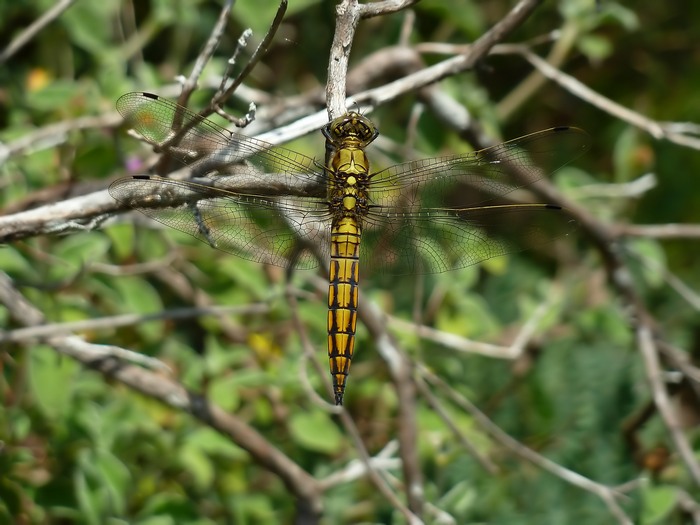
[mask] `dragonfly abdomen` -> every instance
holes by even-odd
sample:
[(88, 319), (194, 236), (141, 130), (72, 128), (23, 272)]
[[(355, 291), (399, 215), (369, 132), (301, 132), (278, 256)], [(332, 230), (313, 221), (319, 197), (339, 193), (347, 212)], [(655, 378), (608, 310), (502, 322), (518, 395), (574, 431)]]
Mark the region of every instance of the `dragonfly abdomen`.
[(329, 273), (328, 316), (328, 351), (336, 404), (341, 406), (347, 378), (354, 349), (357, 315), (359, 275), (359, 254), (361, 231), (357, 219), (351, 216), (344, 216), (333, 223), (331, 233), (331, 253)]

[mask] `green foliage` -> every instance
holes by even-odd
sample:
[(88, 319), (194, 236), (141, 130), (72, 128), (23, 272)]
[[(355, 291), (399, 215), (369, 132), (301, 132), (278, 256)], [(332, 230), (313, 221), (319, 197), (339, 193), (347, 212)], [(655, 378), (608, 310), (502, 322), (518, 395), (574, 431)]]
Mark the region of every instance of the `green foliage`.
[(290, 436), (301, 448), (320, 453), (332, 454), (340, 452), (343, 444), (341, 435), (336, 426), (334, 426), (328, 416), (319, 412), (301, 413), (295, 415), (290, 421)]
[[(560, 465), (609, 487), (645, 479), (620, 505), (638, 524), (687, 523), (680, 498), (699, 494), (674, 455), (661, 473), (643, 470), (638, 454), (671, 442), (657, 415), (637, 432), (641, 448), (634, 451), (622, 429), (651, 399), (625, 302), (609, 287), (597, 252), (583, 233), (575, 231), (540, 250), (513, 254), (452, 272), (425, 276), (362, 275), (362, 294), (402, 321), (418, 318), (429, 327), (466, 339), (507, 346), (527, 327), (533, 333), (517, 358), (499, 359), (460, 351), (404, 328), (390, 330), (401, 349), (466, 397), (514, 439)], [(358, 460), (354, 439), (340, 420), (314, 405), (308, 387), (326, 399), (325, 382), (302, 352), (308, 339), (326, 375), (326, 298), (314, 288), (312, 271), (289, 274), (217, 252), (190, 237), (122, 216), (75, 234), (38, 236), (0, 247), (0, 268), (52, 324), (129, 314), (147, 315), (195, 305), (267, 305), (266, 311), (141, 322), (74, 333), (90, 342), (118, 346), (161, 360), (167, 376), (258, 430), (261, 436), (312, 476), (326, 481)], [(2, 342), (0, 357), (0, 524), (139, 524), (290, 523), (297, 509), (287, 486), (245, 450), (198, 419), (139, 394), (57, 352), (48, 341)], [(0, 155), (29, 136), (34, 139), (0, 166), (0, 207), (8, 214), (106, 188), (108, 181), (138, 164), (146, 172), (148, 150), (111, 121), (41, 136), (48, 126), (113, 112), (115, 99), (128, 90), (171, 90), (174, 76), (189, 74), (215, 23), (222, 2), (155, 0), (148, 2), (76, 2), (0, 68)], [(510, 138), (555, 125), (574, 124), (590, 131), (591, 151), (551, 177), (558, 187), (595, 217), (609, 223), (700, 223), (700, 161), (696, 152), (656, 140), (547, 82), (503, 119), (500, 104), (532, 70), (518, 57), (496, 54), (468, 73), (444, 79), (435, 87), (468, 110), (487, 135)], [(697, 34), (689, 26), (700, 17), (700, 3), (684, 1), (671, 10), (663, 3), (643, 3), (630, 8), (615, 2), (563, 1), (543, 4), (509, 40), (538, 43), (541, 36), (561, 27), (573, 36), (564, 70), (614, 101), (658, 120), (700, 122)], [(612, 523), (611, 513), (599, 498), (514, 455), (436, 387), (430, 387), (453, 426), (422, 396), (416, 406), (418, 453), (426, 502), (461, 524)], [(334, 2), (293, 0), (277, 38), (245, 84), (271, 96), (261, 107), (323, 88), (334, 23)], [(667, 283), (670, 271), (691, 290), (700, 290), (696, 241), (642, 238), (620, 241), (634, 285), (667, 338), (683, 349), (698, 349), (698, 313)], [(397, 439), (399, 400), (372, 334), (361, 322), (345, 403), (370, 454), (376, 454)], [(464, 153), (473, 147), (425, 108), (416, 125), (412, 119), (419, 97), (407, 95), (375, 109), (382, 136), (370, 152), (377, 166), (419, 157)], [(470, 44), (504, 15), (513, 2), (426, 0), (418, 4), (410, 43)], [(322, 493), (325, 523), (405, 523), (404, 518), (365, 476), (350, 477)], [(192, 102), (203, 105), (217, 82), (243, 28), (252, 26), (258, 44), (277, 7), (276, 3), (239, 0), (214, 58)], [(398, 42), (405, 13), (361, 21), (353, 44), (352, 65)], [(0, 3), (0, 50), (54, 3), (38, 1)], [(619, 195), (620, 187), (654, 172), (658, 186), (642, 196)], [(296, 140), (292, 148), (322, 160), (323, 138), (318, 134)], [(22, 327), (24, 322), (0, 307), (2, 331)], [(464, 447), (463, 438), (498, 467), (491, 473)], [(386, 479), (401, 488), (401, 466), (391, 465)], [(298, 312), (285, 297), (288, 283), (294, 289)], [(421, 56), (429, 64), (445, 58), (431, 51)], [(426, 510), (426, 523), (446, 523)], [(238, 69), (255, 47), (250, 45), (239, 58)], [(249, 100), (232, 103), (245, 109)]]

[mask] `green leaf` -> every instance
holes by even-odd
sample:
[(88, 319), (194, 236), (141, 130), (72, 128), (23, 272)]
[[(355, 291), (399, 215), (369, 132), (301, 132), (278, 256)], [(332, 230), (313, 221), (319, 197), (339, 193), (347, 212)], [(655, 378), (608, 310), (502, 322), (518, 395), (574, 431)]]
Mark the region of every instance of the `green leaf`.
[(440, 508), (445, 509), (450, 509), (451, 512), (457, 515), (465, 515), (470, 509), (474, 507), (479, 496), (472, 483), (466, 480), (457, 483), (448, 491), (443, 496), (440, 501)]
[[(65, 80), (56, 79), (51, 82), (41, 89), (27, 93), (27, 103), (33, 110), (45, 112), (52, 112), (67, 108), (72, 106), (71, 102), (76, 95), (76, 87), (74, 82)], [(48, 150), (49, 154), (54, 154), (54, 152)]]
[(172, 517), (166, 516), (152, 516), (154, 517), (149, 517), (135, 522), (135, 525), (175, 525), (175, 522)]
[(115, 254), (116, 257), (119, 261), (125, 259), (132, 254), (134, 243), (134, 229), (133, 225), (127, 224), (121, 224), (104, 230), (111, 242), (110, 245)]
[(4, 273), (21, 275), (24, 277), (28, 277), (35, 274), (29, 261), (17, 250), (10, 246), (4, 245), (6, 246), (0, 246), (0, 268)]
[(86, 523), (93, 525), (100, 525), (99, 510), (99, 505), (94, 493), (90, 489), (87, 479), (87, 474), (82, 470), (76, 470), (73, 477), (75, 488), (75, 494), (82, 516)]
[(496, 332), (499, 325), (493, 316), (487, 303), (480, 297), (473, 294), (461, 294), (456, 288), (451, 299), (454, 304), (454, 308), (441, 308), (436, 316), (436, 327), (446, 332), (470, 338), (487, 335)]
[(100, 261), (109, 250), (110, 246), (110, 240), (105, 236), (93, 233), (77, 233), (60, 239), (53, 247), (52, 253), (73, 268), (80, 268), (91, 262)]
[[(113, 286), (118, 292), (120, 299), (122, 310), (132, 313), (148, 314), (161, 311), (163, 307), (161, 300), (158, 294), (150, 284), (140, 277), (134, 277), (126, 276), (114, 281)], [(163, 323), (159, 322), (150, 322), (139, 325), (140, 330), (148, 339), (156, 339), (162, 336), (163, 327)]]
[(643, 525), (659, 525), (666, 523), (677, 503), (677, 491), (675, 487), (662, 485), (664, 486), (648, 487), (644, 490), (644, 506), (641, 523)]
[(211, 381), (208, 391), (208, 397), (215, 403), (225, 410), (232, 411), (240, 404), (240, 397), (238, 391), (236, 379), (234, 375), (228, 375), (226, 376), (217, 378)]
[(224, 289), (217, 296), (221, 302), (228, 304), (235, 304), (242, 291), (252, 293), (256, 300), (268, 297), (272, 293), (276, 292), (265, 275), (260, 264), (229, 255), (225, 255), (217, 259), (221, 266), (219, 270), (222, 276), (230, 278), (232, 282), (238, 283), (238, 287)]
[(59, 419), (65, 416), (71, 409), (71, 401), (73, 394), (73, 387), (80, 372), (79, 366), (73, 360), (60, 355), (48, 347), (42, 345), (29, 348), (30, 360), (29, 377), (33, 394), (40, 408), (50, 419)]
[(50, 149), (43, 149), (35, 152), (24, 160), (23, 165), (23, 169), (25, 176), (27, 185), (32, 188), (41, 188), (47, 185), (58, 181), (58, 177), (56, 173), (56, 153)]
[(119, 10), (119, 3), (114, 0), (104, 0), (99, 2), (80, 2), (65, 12), (62, 18), (70, 33), (71, 40), (77, 45), (88, 51), (98, 54), (107, 52), (111, 48), (108, 44), (109, 32), (95, 30), (96, 28), (103, 27), (110, 23), (110, 18)]
[(129, 470), (119, 458), (106, 451), (102, 451), (97, 454), (95, 463), (95, 467), (100, 480), (107, 494), (111, 509), (117, 513), (123, 513), (126, 509), (126, 502), (125, 498), (128, 493), (129, 485), (131, 481), (131, 476)]
[(639, 175), (639, 168), (636, 160), (640, 146), (641, 137), (638, 131), (633, 128), (628, 128), (624, 133), (620, 134), (614, 145), (614, 170), (616, 181), (621, 182), (626, 182), (631, 180)]
[(194, 480), (200, 489), (204, 489), (212, 484), (214, 477), (215, 469), (210, 458), (201, 450), (193, 446), (185, 446), (179, 452), (178, 457), (179, 461), (188, 473)]
[(613, 51), (612, 43), (607, 38), (596, 35), (587, 35), (579, 39), (578, 46), (579, 50), (591, 60), (594, 61), (601, 61), (610, 56)]
[(290, 420), (290, 430), (292, 439), (300, 446), (309, 450), (322, 453), (332, 454), (340, 451), (342, 444), (342, 436), (328, 415), (319, 411), (305, 412), (295, 413)]
[[(428, 13), (435, 17), (436, 20), (441, 19), (450, 25), (455, 26), (469, 36), (476, 36), (482, 31), (485, 24), (484, 22), (483, 11), (472, 2), (468, 2), (451, 0), (425, 0), (415, 7), (424, 14)], [(436, 30), (438, 25), (436, 21)]]
[(655, 239), (641, 238), (636, 238), (628, 242), (629, 249), (633, 251), (640, 259), (642, 272), (647, 283), (651, 286), (657, 288), (662, 287), (665, 282), (665, 274), (667, 270), (666, 256), (662, 246)]
[[(257, 41), (261, 40), (266, 33), (270, 25), (273, 20), (279, 4), (278, 2), (238, 2), (233, 12), (233, 16), (245, 27), (251, 28)], [(296, 0), (289, 3), (285, 18), (298, 13), (319, 2), (322, 0)]]
[(640, 26), (640, 19), (638, 14), (634, 8), (627, 7), (617, 2), (603, 2), (604, 9), (604, 13), (607, 17), (611, 18), (621, 25), (626, 30), (631, 32), (637, 30)]
[(213, 454), (225, 456), (230, 459), (242, 459), (247, 458), (246, 453), (226, 437), (210, 428), (199, 428), (188, 435), (187, 446), (195, 447), (208, 454)]
[(149, 515), (158, 515), (137, 522), (140, 524), (145, 523), (162, 525), (189, 523), (196, 515), (195, 502), (186, 498), (182, 495), (175, 491), (158, 493), (151, 497), (141, 509), (141, 513), (146, 517)]

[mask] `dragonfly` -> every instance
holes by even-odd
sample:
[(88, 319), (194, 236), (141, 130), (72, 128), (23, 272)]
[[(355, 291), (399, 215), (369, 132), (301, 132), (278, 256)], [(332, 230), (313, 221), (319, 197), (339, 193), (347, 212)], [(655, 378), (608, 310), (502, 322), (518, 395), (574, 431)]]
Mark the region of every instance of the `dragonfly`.
[[(499, 201), (564, 165), (587, 150), (588, 134), (575, 127), (551, 128), (470, 153), (410, 161), (373, 172), (365, 149), (378, 137), (378, 129), (366, 116), (353, 111), (333, 120), (320, 129), (326, 141), (325, 163), (296, 152), (229, 130), (165, 98), (144, 91), (125, 94), (117, 102), (117, 108), (126, 121), (150, 145), (191, 168), (187, 181), (155, 175), (136, 175), (116, 180), (108, 189), (114, 199), (170, 227), (185, 232), (215, 248), (249, 260), (294, 269), (314, 269), (322, 262), (328, 269), (328, 356), (336, 405), (342, 404), (355, 344), (359, 290), (359, 270), (388, 274), (426, 274), (448, 271), (521, 250), (532, 244), (541, 244), (566, 233), (571, 221), (559, 206), (547, 203), (517, 204)], [(505, 236), (492, 235), (494, 229), (517, 231)]]

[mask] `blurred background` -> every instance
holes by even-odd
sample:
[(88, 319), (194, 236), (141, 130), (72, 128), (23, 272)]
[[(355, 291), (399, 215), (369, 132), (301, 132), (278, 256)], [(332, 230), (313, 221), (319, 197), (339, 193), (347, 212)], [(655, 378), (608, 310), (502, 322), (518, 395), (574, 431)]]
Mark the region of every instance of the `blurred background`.
[[(423, 367), (477, 407), (512, 438), (555, 463), (605, 486), (621, 486), (620, 506), (634, 523), (698, 523), (697, 490), (655, 408), (626, 302), (609, 283), (604, 262), (583, 227), (542, 250), (525, 251), (452, 272), (428, 276), (362, 277), (362, 295), (391, 317), (389, 329), (416, 367)], [(292, 307), (285, 298), (286, 273), (215, 251), (185, 235), (148, 225), (143, 218), (127, 213), (88, 231), (31, 236), (0, 247), (0, 269), (51, 324), (127, 314), (148, 314), (191, 306), (265, 304), (262, 311), (144, 322), (76, 332), (90, 342), (127, 348), (164, 362), (176, 380), (244, 421), (323, 485), (323, 523), (404, 523), (404, 518), (365, 476), (351, 476), (346, 469), (359, 456), (346, 426), (310, 398), (308, 384), (326, 400), (323, 379), (304, 357), (296, 313), (326, 375), (326, 297), (313, 283), (313, 271), (290, 275), (299, 303)], [(0, 523), (44, 524), (290, 523), (299, 512), (287, 486), (235, 442), (198, 420), (89, 369), (38, 341), (3, 339), (0, 349)], [(39, 0), (0, 3), (0, 214), (9, 215), (105, 189), (113, 179), (148, 168), (155, 156), (127, 133), (113, 104), (125, 92), (144, 89), (174, 99), (180, 94), (176, 76), (189, 74), (221, 11), (222, 1), (175, 0), (76, 2), (15, 51), (9, 52), (16, 37), (56, 4)], [(567, 197), (617, 234), (628, 226), (700, 223), (700, 156), (697, 150), (659, 139), (549, 81), (533, 77), (533, 67), (520, 55), (503, 52), (487, 57), (471, 71), (447, 78), (436, 85), (469, 112), (474, 132), (497, 142), (558, 125), (575, 125), (590, 133), (590, 150), (550, 176), (550, 181)], [(531, 45), (531, 50), (595, 92), (645, 117), (696, 132), (700, 116), (699, 4), (619, 1), (561, 0), (543, 3), (506, 41)], [(418, 458), (426, 503), (425, 523), (590, 524), (621, 522), (599, 497), (525, 460), (487, 434), (471, 414), (439, 393), (444, 415), (421, 394), (412, 409), (418, 427)], [(252, 132), (266, 131), (321, 109), (335, 21), (335, 2), (293, 0), (269, 49), (226, 109), (241, 117), (252, 99), (259, 108)], [(639, 296), (668, 343), (677, 346), (692, 366), (700, 352), (698, 232), (664, 237), (630, 230), (618, 245)], [(353, 43), (350, 70), (400, 42), (418, 51), (425, 64), (437, 63), (471, 43), (508, 13), (513, 1), (424, 0), (408, 10), (360, 21)], [(370, 456), (393, 448), (403, 417), (388, 369), (369, 330), (360, 324), (345, 405)], [(377, 169), (405, 160), (468, 152), (473, 147), (422, 105), (415, 93), (407, 93), (371, 113), (382, 134), (369, 151)], [(276, 3), (239, 0), (191, 103), (195, 111), (209, 100), (245, 27), (254, 30), (249, 44), (237, 58), (240, 71), (269, 27), (277, 8)], [(685, 435), (696, 452), (698, 404), (693, 381), (669, 373), (669, 390)], [(316, 131), (285, 146), (322, 160), (323, 139)], [(489, 343), (504, 351), (497, 357), (471, 352), (469, 341)], [(371, 75), (361, 89), (385, 84), (396, 76), (389, 70)], [(0, 326), (6, 331), (22, 325), (6, 308), (0, 308)], [(386, 469), (396, 491), (403, 495), (399, 462)], [(439, 335), (419, 337), (406, 324), (416, 322), (430, 326)], [(527, 326), (528, 344), (509, 355), (507, 350)]]

